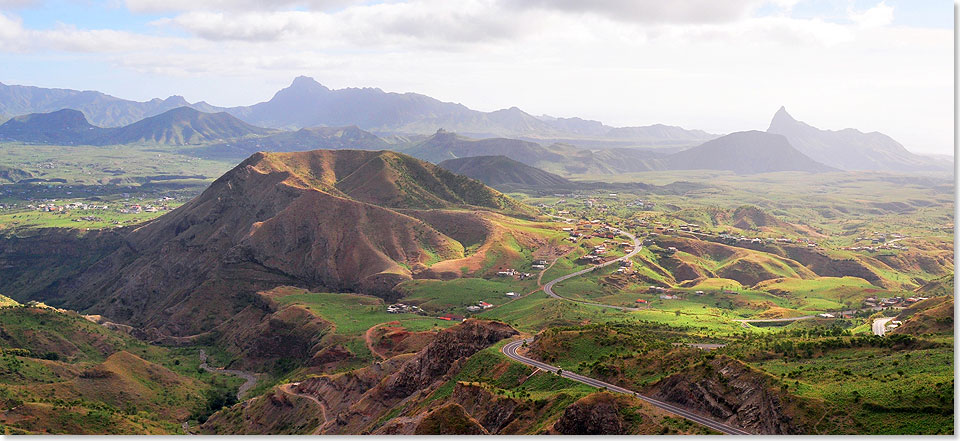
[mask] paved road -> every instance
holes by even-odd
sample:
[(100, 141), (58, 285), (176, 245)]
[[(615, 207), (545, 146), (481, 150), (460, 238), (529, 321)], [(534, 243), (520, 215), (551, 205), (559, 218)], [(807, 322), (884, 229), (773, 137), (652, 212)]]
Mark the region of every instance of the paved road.
[[(561, 376), (587, 385), (620, 393), (632, 395), (656, 407), (693, 421), (724, 434), (733, 435), (752, 435), (746, 431), (708, 418), (671, 404), (648, 397), (641, 394), (615, 385), (567, 371), (562, 371)], [(546, 371), (556, 373), (560, 368), (520, 355), (517, 351), (524, 342), (531, 342), (532, 338), (524, 340), (517, 340), (509, 343), (502, 348), (502, 352), (508, 357), (521, 363)]]
[(885, 334), (887, 321), (888, 322), (892, 320), (896, 317), (887, 317), (875, 319), (872, 325), (872, 329), (874, 334), (880, 336), (884, 336)]
[(641, 308), (636, 308), (604, 304), (600, 303), (577, 299), (570, 298), (558, 295), (552, 290), (555, 284), (613, 264), (617, 264), (621, 261), (626, 261), (641, 251), (641, 243), (635, 236), (625, 231), (613, 229), (616, 233), (625, 235), (633, 241), (633, 251), (622, 257), (569, 274), (560, 277), (552, 280), (543, 286), (543, 290), (550, 296), (554, 298), (561, 299), (573, 302), (608, 308), (611, 308), (625, 311), (638, 310)]

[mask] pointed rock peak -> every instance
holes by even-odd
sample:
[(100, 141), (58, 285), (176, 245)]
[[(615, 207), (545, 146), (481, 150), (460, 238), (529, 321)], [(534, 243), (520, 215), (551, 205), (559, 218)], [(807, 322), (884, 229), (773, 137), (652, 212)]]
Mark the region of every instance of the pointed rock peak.
[(778, 129), (796, 125), (799, 122), (791, 116), (786, 110), (784, 106), (781, 106), (772, 119), (769, 127), (767, 131), (777, 131)]
[(774, 120), (797, 121), (786, 111), (785, 106), (781, 106), (774, 116)]

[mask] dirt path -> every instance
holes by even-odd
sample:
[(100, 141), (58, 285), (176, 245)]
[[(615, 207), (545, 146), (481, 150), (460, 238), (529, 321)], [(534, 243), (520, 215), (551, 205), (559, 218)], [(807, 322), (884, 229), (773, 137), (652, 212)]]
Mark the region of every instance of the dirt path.
[(279, 390), (287, 394), (304, 398), (313, 402), (320, 407), (324, 421), (310, 434), (312, 435), (320, 435), (323, 428), (329, 420), (327, 408), (321, 401), (312, 395), (300, 393), (293, 389), (300, 383), (290, 383), (279, 386)]
[(244, 384), (241, 385), (237, 393), (237, 400), (240, 401), (243, 394), (255, 386), (257, 381), (256, 376), (254, 373), (244, 371), (210, 367), (207, 363), (207, 355), (203, 349), (201, 349), (199, 358), (201, 363), (200, 368), (213, 373), (221, 373), (240, 377), (246, 380)]
[[(378, 357), (382, 360), (386, 360), (388, 357), (380, 353), (374, 348), (373, 341), (373, 333), (376, 329), (380, 327), (394, 322), (387, 322), (375, 325), (369, 328), (364, 334), (364, 338), (366, 346), (371, 353)], [(401, 322), (396, 322), (398, 324)]]

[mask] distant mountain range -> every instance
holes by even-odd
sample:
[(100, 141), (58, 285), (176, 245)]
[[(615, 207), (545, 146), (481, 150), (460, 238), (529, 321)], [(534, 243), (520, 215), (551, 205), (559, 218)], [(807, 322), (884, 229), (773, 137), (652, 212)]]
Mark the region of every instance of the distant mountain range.
[[(826, 168), (904, 172), (953, 170), (949, 158), (915, 155), (886, 135), (847, 129), (836, 131), (820, 130), (792, 118), (783, 107), (775, 115), (766, 133), (784, 137), (787, 143), (755, 134), (727, 138), (722, 144), (708, 144), (720, 136), (666, 125), (614, 128), (592, 120), (531, 115), (515, 107), (487, 113), (413, 93), (389, 93), (373, 88), (330, 89), (310, 78), (299, 77), (264, 103), (223, 109), (201, 102), (192, 104), (177, 96), (143, 102), (128, 101), (97, 92), (0, 85), (0, 115), (20, 115), (0, 125), (0, 139), (53, 144), (120, 144), (145, 142), (171, 145), (212, 144), (193, 153), (211, 157), (239, 159), (257, 151), (302, 151), (320, 148), (335, 149), (399, 150), (433, 163), (470, 156), (501, 156), (557, 174), (608, 174), (666, 169), (717, 168), (749, 173), (785, 169), (814, 171)], [(261, 127), (297, 130), (280, 132)], [(736, 165), (731, 158), (748, 162)]]
[(823, 130), (811, 126), (795, 119), (787, 113), (785, 108), (781, 107), (773, 117), (767, 132), (782, 135), (798, 150), (817, 161), (843, 170), (914, 171), (926, 171), (952, 169), (952, 164), (933, 157), (914, 154), (910, 152), (902, 145), (888, 136), (878, 132), (863, 133), (855, 129), (845, 129), (837, 131)]
[(450, 162), (455, 158), (502, 156), (531, 167), (563, 174), (610, 174), (665, 170), (726, 170), (742, 174), (788, 171), (824, 172), (836, 169), (814, 161), (791, 146), (783, 136), (757, 131), (738, 132), (709, 141), (698, 146), (675, 153), (665, 153), (653, 150), (619, 148), (599, 150), (585, 150), (562, 144), (545, 146), (522, 140), (496, 138), (475, 140), (440, 130), (433, 136), (405, 150), (408, 154), (431, 162), (459, 166), (470, 163), (474, 168), (475, 177), (493, 186), (483, 178), (483, 173), (499, 173), (495, 170), (479, 171), (477, 167), (495, 167), (491, 164), (506, 165), (503, 161)]
[(206, 112), (214, 112), (222, 110), (202, 102), (190, 104), (182, 96), (172, 96), (164, 100), (156, 99), (145, 102), (130, 101), (94, 91), (42, 88), (30, 86), (8, 85), (0, 83), (0, 114), (8, 117), (25, 115), (32, 113), (47, 113), (64, 109), (73, 109), (82, 112), (93, 125), (104, 127), (117, 127), (134, 123), (148, 117), (154, 116), (176, 108), (186, 106)]
[(381, 138), (355, 126), (346, 127), (320, 127), (306, 128), (295, 131), (281, 132), (266, 136), (234, 140), (194, 150), (190, 153), (211, 158), (231, 159), (244, 158), (256, 152), (294, 152), (321, 149), (338, 150), (345, 149), (378, 150), (394, 149), (393, 145)]
[(144, 102), (128, 101), (98, 92), (5, 85), (0, 82), (0, 115), (22, 115), (32, 113), (46, 113), (62, 109), (80, 110), (93, 125), (104, 127), (121, 126), (180, 107), (189, 107), (205, 112), (226, 112), (250, 124), (263, 127), (290, 129), (321, 126), (336, 127), (353, 125), (380, 135), (405, 135), (430, 134), (442, 128), (475, 137), (509, 137), (548, 141), (581, 141), (590, 145), (619, 146), (680, 147), (696, 145), (717, 136), (702, 131), (658, 124), (644, 127), (614, 128), (598, 122), (576, 118), (535, 117), (515, 107), (491, 112), (480, 112), (455, 103), (443, 102), (427, 96), (413, 93), (390, 93), (374, 88), (329, 89), (311, 78), (300, 76), (290, 86), (279, 91), (268, 101), (252, 105), (229, 108), (211, 106), (205, 102), (189, 103), (178, 96)]
[(265, 135), (273, 131), (250, 125), (226, 113), (204, 113), (188, 107), (179, 107), (122, 127), (104, 128), (91, 125), (80, 111), (67, 109), (47, 113), (33, 114), (16, 117), (0, 125), (0, 140), (63, 145), (111, 145), (141, 143), (172, 145), (200, 144), (239, 138), (254, 135)]

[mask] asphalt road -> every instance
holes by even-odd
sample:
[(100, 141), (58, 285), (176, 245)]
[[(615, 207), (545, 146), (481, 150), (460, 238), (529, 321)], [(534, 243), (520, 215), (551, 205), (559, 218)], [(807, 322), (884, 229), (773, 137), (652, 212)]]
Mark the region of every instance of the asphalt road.
[(875, 319), (872, 325), (872, 329), (874, 334), (880, 336), (884, 336), (886, 330), (885, 325), (896, 317), (887, 317), (885, 318), (881, 318)]
[(560, 296), (552, 290), (555, 284), (613, 264), (617, 264), (621, 261), (626, 261), (641, 251), (641, 243), (635, 236), (625, 231), (619, 230), (615, 230), (618, 234), (622, 234), (630, 238), (633, 242), (633, 251), (620, 258), (599, 265), (595, 265), (585, 269), (553, 279), (543, 286), (543, 290), (551, 297), (584, 304), (627, 311), (634, 310), (640, 309), (638, 308), (610, 305)]
[[(749, 432), (708, 418), (686, 410), (674, 405), (645, 396), (639, 393), (615, 385), (567, 371), (562, 371), (560, 376), (591, 386), (615, 392), (632, 395), (656, 407), (685, 418), (727, 435), (752, 435)], [(524, 342), (531, 342), (532, 338), (518, 340), (508, 343), (502, 348), (502, 352), (508, 357), (521, 363), (550, 372), (556, 373), (560, 368), (520, 355), (517, 351)]]

